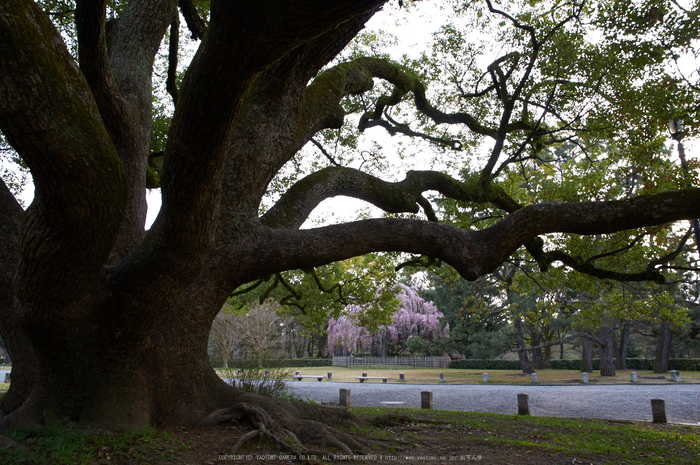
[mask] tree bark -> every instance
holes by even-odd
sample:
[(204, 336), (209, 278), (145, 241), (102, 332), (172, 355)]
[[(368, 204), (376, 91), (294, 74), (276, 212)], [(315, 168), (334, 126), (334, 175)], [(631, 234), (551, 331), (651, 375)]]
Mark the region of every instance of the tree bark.
[(620, 321), (620, 336), (618, 346), (618, 353), (616, 359), (616, 368), (622, 370), (627, 370), (626, 362), (627, 348), (628, 350), (631, 326), (631, 322), (627, 320)]
[(535, 372), (535, 371), (529, 359), (527, 351), (522, 350), (525, 346), (524, 337), (524, 332), (522, 326), (522, 319), (518, 317), (515, 320), (515, 327), (517, 335), (517, 349), (522, 349), (518, 351), (518, 355), (521, 369), (524, 374), (530, 374)]
[(582, 372), (590, 373), (593, 372), (594, 342), (587, 338), (582, 338)]
[(673, 336), (673, 332), (667, 322), (662, 321), (660, 326), (658, 339), (656, 346), (654, 363), (654, 367), (653, 371), (656, 373), (664, 373), (668, 371), (668, 367), (671, 350), (671, 344)]
[[(542, 369), (546, 369), (543, 356), (542, 349), (538, 348), (531, 351), (532, 353), (532, 362), (534, 370)], [(531, 343), (532, 347), (540, 345), (540, 334), (537, 328), (530, 329)]]
[(616, 373), (615, 368), (614, 354), (613, 335), (613, 326), (611, 323), (607, 323), (602, 326), (600, 334), (600, 338), (603, 344), (601, 344), (600, 357), (600, 372), (601, 376), (615, 376)]

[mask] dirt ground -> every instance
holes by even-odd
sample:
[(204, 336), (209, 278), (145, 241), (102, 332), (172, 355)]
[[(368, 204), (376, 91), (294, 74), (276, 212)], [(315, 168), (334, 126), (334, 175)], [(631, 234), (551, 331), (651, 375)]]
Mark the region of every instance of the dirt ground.
[[(390, 428), (395, 438), (384, 440), (373, 439), (375, 450), (369, 450), (364, 454), (350, 457), (339, 452), (323, 457), (295, 457), (262, 440), (253, 440), (249, 446), (231, 454), (231, 449), (236, 440), (250, 429), (233, 426), (222, 426), (200, 429), (189, 429), (173, 428), (168, 431), (180, 441), (194, 444), (190, 450), (180, 453), (172, 460), (157, 461), (158, 465), (174, 464), (178, 465), (201, 464), (205, 465), (224, 464), (258, 465), (265, 463), (280, 465), (306, 463), (327, 463), (400, 464), (410, 463), (433, 464), (460, 464), (477, 463), (493, 465), (510, 464), (538, 465), (553, 464), (604, 464), (605, 457), (547, 453), (528, 447), (506, 447), (490, 444), (489, 438), (452, 428), (448, 425), (417, 426)], [(416, 433), (421, 437), (420, 442), (405, 438), (407, 432)]]
[[(191, 449), (177, 453), (173, 460), (154, 462), (160, 465), (171, 464), (269, 464), (280, 465), (306, 463), (363, 464), (455, 464), (464, 465), (475, 463), (494, 465), (516, 464), (533, 465), (562, 465), (644, 463), (700, 463), (700, 450), (695, 446), (661, 446), (653, 451), (613, 450), (606, 453), (576, 453), (560, 447), (558, 451), (544, 445), (558, 433), (556, 426), (538, 430), (527, 423), (520, 423), (512, 416), (490, 417), (483, 420), (478, 417), (468, 423), (456, 424), (438, 419), (433, 415), (417, 415), (384, 417), (381, 421), (369, 421), (364, 427), (343, 429), (366, 446), (366, 450), (356, 456), (348, 456), (338, 452), (322, 456), (299, 457), (279, 448), (271, 442), (263, 439), (253, 439), (235, 453), (230, 450), (238, 438), (250, 430), (250, 426), (230, 424), (204, 429), (168, 428), (178, 444), (192, 444)], [(685, 432), (680, 425), (653, 426), (671, 432)], [(482, 421), (486, 424), (498, 425), (496, 435), (489, 426), (480, 427)], [(600, 419), (600, 427), (617, 426)], [(694, 428), (692, 434), (697, 435), (700, 431)]]

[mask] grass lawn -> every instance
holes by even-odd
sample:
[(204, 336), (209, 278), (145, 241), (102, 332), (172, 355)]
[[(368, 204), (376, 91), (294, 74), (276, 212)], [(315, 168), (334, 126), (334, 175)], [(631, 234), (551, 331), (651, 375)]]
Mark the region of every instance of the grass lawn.
[[(357, 416), (357, 423), (339, 428), (364, 444), (366, 458), (351, 460), (334, 458), (334, 454), (344, 454), (337, 450), (330, 450), (326, 460), (296, 461), (273, 460), (273, 463), (393, 464), (418, 462), (432, 464), (479, 462), (490, 465), (633, 464), (654, 464), (695, 465), (700, 463), (700, 428), (682, 425), (661, 425), (649, 423), (539, 417), (431, 410), (362, 407), (349, 409)], [(127, 465), (147, 463), (158, 465), (212, 464), (220, 462), (222, 456), (227, 456), (236, 440), (250, 431), (250, 423), (245, 422), (224, 424), (217, 427), (200, 428), (167, 426), (140, 431), (113, 433), (84, 430), (72, 426), (54, 425), (36, 429), (18, 428), (7, 435), (20, 444), (20, 449), (0, 448), (0, 464), (90, 465), (94, 464)], [(244, 459), (226, 462), (246, 465), (263, 463), (256, 454), (278, 457), (289, 452), (280, 449), (279, 445), (259, 436), (247, 442), (238, 452)]]
[[(391, 377), (388, 383), (399, 383), (399, 373), (404, 372), (405, 383), (416, 384), (439, 384), (439, 374), (444, 373), (445, 384), (483, 384), (483, 373), (488, 373), (488, 384), (532, 384), (531, 375), (511, 370), (473, 370), (451, 369), (428, 369), (404, 367), (398, 369), (359, 367), (346, 368), (342, 367), (305, 367), (303, 368), (289, 368), (293, 372), (298, 370), (301, 375), (321, 375), (325, 376), (328, 371), (332, 371), (332, 381), (343, 382), (358, 382), (357, 378), (365, 371), (368, 376)], [(573, 370), (537, 370), (537, 384), (568, 384), (581, 383), (581, 372)], [(616, 377), (601, 377), (598, 371), (589, 373), (589, 384), (608, 384), (631, 383), (631, 370), (618, 370)], [(672, 383), (669, 373), (660, 374), (649, 371), (636, 371), (638, 376), (638, 383)], [(681, 383), (700, 383), (700, 372), (681, 372)]]
[(479, 461), (488, 464), (700, 464), (700, 430), (695, 427), (679, 425), (659, 425), (650, 423), (539, 417), (431, 410), (393, 409), (393, 414), (384, 408), (361, 407), (349, 409), (354, 413), (376, 417), (377, 421), (356, 433), (375, 439), (381, 453), (400, 458), (422, 456), (426, 459), (436, 457), (438, 463)]

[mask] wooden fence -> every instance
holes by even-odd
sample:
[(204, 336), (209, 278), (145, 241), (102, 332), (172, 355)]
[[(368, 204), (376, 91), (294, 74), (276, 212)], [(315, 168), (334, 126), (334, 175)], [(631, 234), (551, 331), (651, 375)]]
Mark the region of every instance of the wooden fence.
[(333, 366), (347, 367), (354, 366), (381, 366), (388, 367), (395, 366), (419, 368), (449, 368), (451, 360), (449, 356), (391, 356), (387, 357), (375, 356), (333, 356)]

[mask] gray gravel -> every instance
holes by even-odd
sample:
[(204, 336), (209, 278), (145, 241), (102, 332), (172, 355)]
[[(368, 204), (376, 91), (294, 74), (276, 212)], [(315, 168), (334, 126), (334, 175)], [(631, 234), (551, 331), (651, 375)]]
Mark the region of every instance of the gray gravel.
[[(388, 384), (373, 381), (350, 383), (307, 380), (289, 382), (288, 386), (300, 397), (317, 402), (339, 403), (339, 389), (350, 389), (352, 406), (382, 406), (382, 402), (405, 402), (401, 407), (420, 408), (420, 391), (432, 391), (434, 408), (438, 409), (511, 414), (517, 413), (517, 393), (529, 394), (531, 415), (576, 418), (597, 418), (617, 420), (651, 421), (651, 398), (661, 398), (665, 400), (668, 422), (700, 425), (700, 384), (668, 384), (658, 385), (648, 384), (537, 386), (533, 385), (463, 385), (441, 384), (425, 385), (392, 383)], [(0, 382), (4, 381), (5, 370), (0, 369)]]
[(517, 393), (529, 394), (531, 415), (576, 418), (597, 418), (617, 420), (651, 421), (651, 398), (660, 398), (665, 400), (668, 422), (700, 425), (700, 384), (677, 384), (655, 385), (646, 384), (554, 386), (474, 385), (447, 385), (383, 384), (379, 382), (352, 383), (319, 381), (291, 381), (288, 385), (301, 398), (319, 402), (339, 403), (339, 389), (351, 389), (351, 406), (381, 406), (383, 402), (404, 402), (403, 407), (420, 408), (420, 391), (432, 391), (434, 408), (438, 409), (511, 414), (517, 413)]

